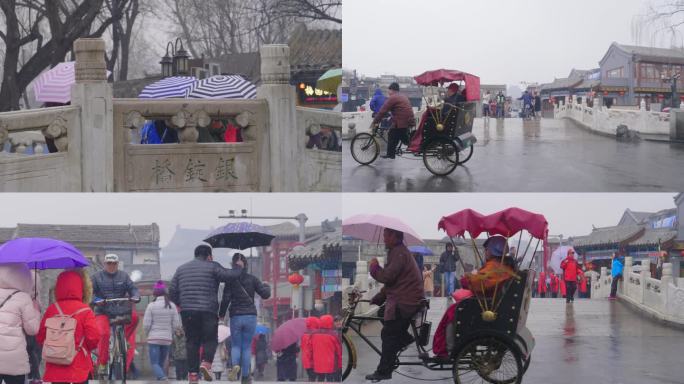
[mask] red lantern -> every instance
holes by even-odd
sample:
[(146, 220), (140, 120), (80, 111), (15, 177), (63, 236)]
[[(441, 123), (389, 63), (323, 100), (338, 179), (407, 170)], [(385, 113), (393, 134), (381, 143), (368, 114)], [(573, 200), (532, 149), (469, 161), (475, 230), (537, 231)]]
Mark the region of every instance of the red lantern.
[(608, 94), (608, 91), (604, 91), (603, 94), (603, 96), (608, 96), (609, 92)]
[(683, 250), (681, 251), (680, 252), (680, 256), (684, 257), (684, 250)]
[(302, 283), (304, 279), (302, 275), (301, 275), (297, 272), (295, 272), (288, 276), (288, 282), (296, 287), (297, 287)]
[(658, 94), (658, 99), (662, 100), (663, 98), (664, 100), (664, 95), (662, 94)]
[(625, 95), (625, 91), (620, 91), (619, 94), (620, 96), (624, 96)]
[(684, 95), (681, 95), (680, 98), (680, 100), (684, 101)]

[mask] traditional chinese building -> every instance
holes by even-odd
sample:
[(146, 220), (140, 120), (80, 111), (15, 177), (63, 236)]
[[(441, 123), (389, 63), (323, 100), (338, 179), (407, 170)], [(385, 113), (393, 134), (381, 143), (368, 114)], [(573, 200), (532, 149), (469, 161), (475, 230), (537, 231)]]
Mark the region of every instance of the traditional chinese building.
[(341, 259), (342, 252), (341, 247), (342, 237), (341, 226), (335, 225), (337, 222), (330, 225), (321, 226), (321, 232), (318, 237), (312, 238), (302, 246), (295, 247), (288, 257), (288, 265), (291, 271), (304, 270), (308, 283), (303, 296), (303, 305), (304, 309), (315, 315), (327, 313), (339, 313), (342, 307), (341, 294), (343, 284), (342, 280)]
[(262, 262), (262, 280), (272, 286), (272, 298), (264, 301), (264, 318), (270, 319), (273, 325), (279, 324), (293, 316), (293, 312), (291, 307), (292, 287), (287, 277), (293, 272), (290, 268), (288, 257), (297, 246), (301, 246), (320, 238), (323, 233), (329, 232), (331, 228), (341, 227), (341, 221), (336, 219), (332, 221), (326, 221), (316, 226), (306, 226), (304, 233), (305, 240), (302, 244), (299, 240), (299, 230), (298, 226), (290, 222), (283, 223), (266, 227), (276, 236), (269, 247), (259, 248), (259, 255)]
[(616, 226), (594, 228), (589, 235), (571, 237), (570, 242), (579, 254), (595, 265), (609, 267), (611, 255), (615, 253), (622, 252), (636, 260), (650, 259), (651, 263), (655, 264), (661, 251), (671, 252), (675, 245), (675, 240), (678, 226), (676, 209), (669, 209), (656, 212), (637, 212), (627, 209)]

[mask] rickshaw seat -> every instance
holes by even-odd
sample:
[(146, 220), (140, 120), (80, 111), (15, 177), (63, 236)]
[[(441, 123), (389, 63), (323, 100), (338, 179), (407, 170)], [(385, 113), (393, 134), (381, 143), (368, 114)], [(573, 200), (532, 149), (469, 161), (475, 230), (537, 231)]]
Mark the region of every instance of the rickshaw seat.
[(451, 354), (455, 347), (462, 344), (469, 336), (476, 332), (489, 330), (504, 334), (513, 338), (515, 337), (521, 310), (523, 305), (528, 285), (528, 271), (518, 271), (519, 279), (510, 279), (504, 285), (503, 290), (499, 289), (497, 296), (503, 293), (500, 304), (497, 297), (496, 303), (492, 303), (492, 299), (487, 299), (487, 307), (492, 310), (493, 304), (497, 304), (495, 321), (488, 322), (482, 319), (482, 308), (475, 297), (461, 301), (456, 308), (455, 321), (447, 327), (447, 349)]

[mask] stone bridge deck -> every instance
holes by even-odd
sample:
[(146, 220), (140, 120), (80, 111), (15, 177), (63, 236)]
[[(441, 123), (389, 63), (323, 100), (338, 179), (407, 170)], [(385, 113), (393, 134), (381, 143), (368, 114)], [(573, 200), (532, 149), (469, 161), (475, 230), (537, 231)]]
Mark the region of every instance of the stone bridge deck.
[[(566, 305), (564, 299), (533, 299), (527, 324), (536, 339), (536, 346), (532, 354), (532, 361), (522, 383), (545, 384), (607, 383), (628, 384), (684, 383), (684, 367), (682, 356), (684, 349), (684, 331), (667, 327), (635, 312), (622, 302), (599, 299), (577, 299), (572, 305)], [(448, 372), (432, 372), (421, 367), (402, 367), (393, 378), (392, 383), (406, 383), (419, 381), (408, 377), (431, 381), (447, 382), (452, 379)], [(355, 340), (359, 353), (360, 368), (349, 377), (348, 382), (363, 382), (365, 374), (373, 371), (378, 361), (377, 356), (359, 340)], [(433, 322), (433, 332), (446, 306), (443, 298), (433, 299), (429, 316)], [(405, 355), (416, 354), (407, 349)], [(372, 339), (379, 343), (379, 336)]]
[(684, 145), (659, 143), (644, 140), (638, 143), (620, 142), (613, 138), (595, 134), (569, 120), (544, 119), (524, 122), (520, 119), (509, 118), (504, 120), (490, 119), (489, 124), (485, 125), (483, 119), (476, 119), (473, 133), (477, 138), (473, 156), (465, 166), (459, 166), (449, 177), (435, 177), (425, 168), (422, 159), (411, 155), (391, 160), (378, 158), (371, 166), (361, 166), (354, 161), (350, 153), (350, 140), (344, 141), (342, 175), (342, 187), (345, 192), (488, 192), (496, 191), (517, 192), (657, 192), (678, 191), (684, 189), (684, 179), (679, 177), (684, 159)]

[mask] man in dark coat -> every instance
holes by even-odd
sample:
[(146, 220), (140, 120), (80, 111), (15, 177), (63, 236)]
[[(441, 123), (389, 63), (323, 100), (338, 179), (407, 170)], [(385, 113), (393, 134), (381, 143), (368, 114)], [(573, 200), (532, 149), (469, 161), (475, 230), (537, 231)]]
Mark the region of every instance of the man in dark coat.
[(466, 102), (466, 99), (462, 92), (459, 92), (459, 84), (453, 83), (448, 86), (446, 93), (446, 97), (444, 101), (444, 105), (441, 114), (442, 122), (446, 120), (449, 115), (454, 115), (458, 113), (458, 107), (462, 107), (461, 103)]
[[(195, 248), (195, 259), (180, 266), (174, 275), (169, 290), (169, 297), (180, 309), (182, 323), (186, 337), (188, 373), (190, 383), (198, 382), (200, 370), (207, 382), (212, 379), (211, 366), (218, 343), (218, 312), (219, 308), (218, 295), (219, 284), (222, 282), (227, 283), (240, 277), (243, 265), (238, 265), (233, 269), (229, 270), (224, 268), (218, 263), (213, 261), (212, 250), (208, 245), (200, 245)], [(203, 347), (201, 363), (199, 353), (201, 345)]]
[(392, 112), (392, 126), (389, 131), (388, 138), (387, 152), (386, 156), (381, 156), (384, 158), (394, 159), (397, 147), (401, 141), (408, 145), (408, 129), (415, 125), (415, 117), (413, 109), (407, 96), (399, 92), (400, 88), (398, 83), (394, 82), (389, 87), (389, 96), (381, 108), (376, 115), (372, 123), (372, 127), (377, 127), (382, 119), (388, 112)]
[(373, 303), (379, 305), (385, 302), (384, 321), (381, 333), (382, 349), (380, 361), (375, 372), (366, 376), (367, 380), (375, 381), (391, 379), (394, 363), (399, 352), (413, 342), (413, 337), (407, 332), (411, 319), (421, 307), (421, 302), (424, 297), (422, 275), (408, 248), (403, 244), (403, 232), (385, 228), (383, 233), (385, 245), (388, 251), (387, 262), (384, 268), (379, 265), (377, 259), (372, 259), (370, 263), (370, 275), (377, 281), (384, 284), (381, 292), (372, 299)]
[(447, 242), (445, 251), (440, 255), (439, 265), (441, 273), (444, 275), (445, 291), (447, 297), (451, 297), (451, 295), (455, 289), (454, 285), (455, 281), (456, 263), (460, 258), (457, 249), (455, 252), (453, 245)]

